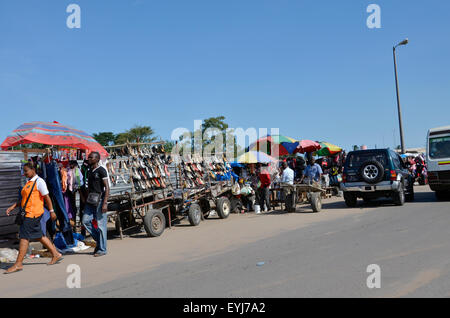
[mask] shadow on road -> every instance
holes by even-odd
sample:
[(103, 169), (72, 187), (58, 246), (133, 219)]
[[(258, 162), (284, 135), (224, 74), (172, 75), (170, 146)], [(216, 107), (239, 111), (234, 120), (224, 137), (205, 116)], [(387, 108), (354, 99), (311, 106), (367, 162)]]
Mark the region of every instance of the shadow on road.
[(415, 200), (409, 203), (423, 203), (434, 202), (438, 202), (434, 192), (416, 192), (415, 195)]
[[(364, 202), (360, 199), (358, 199), (358, 205), (353, 209), (373, 209), (385, 206), (396, 206), (390, 198), (378, 198), (380, 199), (375, 199), (368, 202)], [(436, 198), (434, 192), (415, 192), (415, 200), (411, 202), (407, 202), (406, 204), (416, 203), (420, 203), (439, 202)], [(272, 210), (274, 211), (263, 213), (266, 215), (278, 215), (292, 213), (314, 213), (309, 205), (305, 204), (306, 205), (298, 205), (296, 212), (288, 212), (281, 210)], [(324, 201), (322, 205), (322, 210), (345, 210), (349, 209), (343, 200), (341, 201), (328, 202)]]

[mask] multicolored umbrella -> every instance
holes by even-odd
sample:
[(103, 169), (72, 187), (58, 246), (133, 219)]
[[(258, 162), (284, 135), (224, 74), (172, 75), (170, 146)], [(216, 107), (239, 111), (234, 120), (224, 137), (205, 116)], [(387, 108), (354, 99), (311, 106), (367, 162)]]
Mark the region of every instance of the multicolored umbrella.
[(265, 163), (267, 164), (270, 163), (278, 161), (274, 158), (266, 154), (266, 153), (254, 151), (250, 151), (243, 154), (237, 158), (236, 162), (245, 164), (256, 163)]
[(99, 152), (102, 157), (107, 157), (108, 155), (107, 151), (91, 136), (84, 132), (67, 126), (64, 126), (57, 122), (50, 123), (44, 122), (33, 122), (23, 124), (20, 126), (9, 135), (1, 145), (2, 150), (7, 150), (8, 148), (22, 144), (38, 143), (47, 145), (72, 147), (86, 150)]
[(341, 152), (343, 149), (340, 147), (327, 142), (319, 142), (320, 146), (321, 144), (321, 149), (316, 152), (316, 155), (321, 156), (329, 156), (334, 155)]
[(278, 156), (282, 156), (296, 153), (299, 142), (293, 138), (288, 137), (280, 135), (273, 135), (271, 136), (269, 135), (259, 139), (255, 142), (250, 145), (247, 149), (247, 151), (259, 151), (267, 153), (273, 156), (278, 152)]
[(303, 153), (311, 153), (317, 151), (321, 149), (321, 145), (317, 142), (310, 140), (300, 140), (296, 150), (296, 152)]

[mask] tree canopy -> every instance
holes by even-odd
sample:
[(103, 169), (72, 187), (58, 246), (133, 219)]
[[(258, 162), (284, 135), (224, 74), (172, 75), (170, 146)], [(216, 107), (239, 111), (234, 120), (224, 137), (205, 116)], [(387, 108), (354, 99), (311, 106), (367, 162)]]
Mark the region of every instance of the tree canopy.
[(142, 142), (142, 143), (155, 141), (154, 130), (149, 126), (142, 126), (137, 125), (121, 133), (115, 134), (111, 132), (104, 132), (94, 133), (93, 136), (102, 146), (107, 146), (128, 143), (126, 142), (135, 143)]
[(111, 132), (101, 132), (97, 133), (94, 133), (93, 136), (94, 139), (103, 146), (109, 146), (113, 144), (116, 138), (115, 134)]

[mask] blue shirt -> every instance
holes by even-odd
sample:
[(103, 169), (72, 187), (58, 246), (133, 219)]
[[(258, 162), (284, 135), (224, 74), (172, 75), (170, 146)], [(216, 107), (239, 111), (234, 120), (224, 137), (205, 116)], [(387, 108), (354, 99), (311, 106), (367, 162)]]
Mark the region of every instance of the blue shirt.
[(284, 183), (292, 184), (293, 186), (294, 180), (294, 171), (288, 167), (283, 171), (281, 178), (281, 182)]
[(306, 168), (303, 173), (305, 176), (306, 177), (317, 182), (320, 181), (320, 175), (324, 173), (323, 172), (322, 169), (319, 164), (315, 163), (313, 166), (309, 165)]

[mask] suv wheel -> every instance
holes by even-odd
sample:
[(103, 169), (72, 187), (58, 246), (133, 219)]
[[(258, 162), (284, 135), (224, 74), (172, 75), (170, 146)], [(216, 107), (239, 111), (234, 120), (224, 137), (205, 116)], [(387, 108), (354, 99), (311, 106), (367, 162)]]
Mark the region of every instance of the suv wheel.
[(414, 201), (415, 197), (414, 188), (413, 185), (405, 196), (405, 198), (407, 202), (411, 202)]
[(404, 186), (401, 186), (400, 190), (399, 191), (394, 193), (394, 203), (399, 206), (403, 206), (404, 205), (406, 200)]
[(348, 192), (344, 192), (344, 198), (345, 202), (348, 207), (352, 208), (357, 206), (357, 196), (354, 194)]
[(365, 162), (361, 165), (359, 172), (360, 177), (366, 182), (370, 184), (378, 183), (379, 182), (383, 179), (384, 175), (384, 168), (382, 164), (378, 161), (374, 160), (370, 160)]

